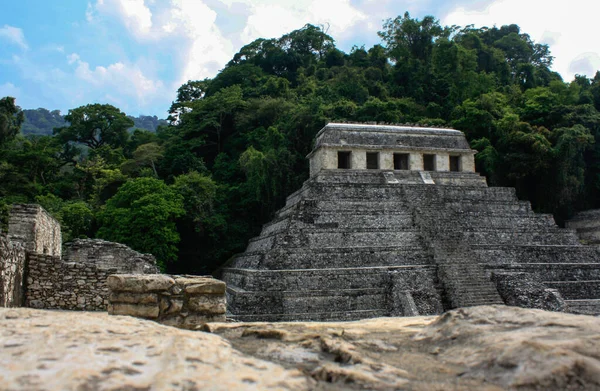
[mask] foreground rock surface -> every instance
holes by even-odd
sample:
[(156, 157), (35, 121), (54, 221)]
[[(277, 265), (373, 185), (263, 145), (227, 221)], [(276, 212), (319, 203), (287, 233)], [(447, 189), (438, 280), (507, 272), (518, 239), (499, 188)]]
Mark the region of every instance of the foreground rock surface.
[(206, 325), (205, 330), (213, 333), (180, 330), (133, 318), (93, 313), (42, 311), (27, 309), (0, 309), (0, 390), (127, 390), (131, 389), (172, 390), (270, 389), (317, 390), (353, 389), (384, 390), (396, 389), (419, 390), (600, 390), (600, 318), (502, 306), (487, 306), (455, 310), (438, 317), (382, 318), (351, 322), (323, 323), (215, 323)]
[(312, 381), (297, 370), (287, 370), (278, 365), (245, 355), (233, 349), (229, 343), (220, 337), (206, 333), (183, 330), (160, 325), (154, 322), (121, 316), (109, 316), (104, 313), (61, 312), (26, 309), (0, 309), (0, 390), (177, 390), (308, 389)]

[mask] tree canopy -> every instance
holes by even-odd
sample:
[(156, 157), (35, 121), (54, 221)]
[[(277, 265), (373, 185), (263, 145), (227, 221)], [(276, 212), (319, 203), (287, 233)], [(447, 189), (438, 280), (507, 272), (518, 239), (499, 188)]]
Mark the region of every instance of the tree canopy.
[(600, 71), (593, 79), (579, 75), (567, 82), (550, 69), (553, 58), (547, 45), (535, 43), (517, 24), (487, 28), (444, 26), (434, 17), (414, 18), (408, 13), (385, 21), (379, 35), (382, 42), (371, 47), (354, 47), (347, 53), (339, 49), (322, 26), (308, 25), (275, 39), (258, 39), (244, 46), (214, 78), (188, 81), (178, 89), (169, 111), (169, 124), (147, 116), (141, 125), (112, 105), (92, 104), (71, 109), (61, 124), (58, 113), (39, 108), (30, 123), (55, 124), (54, 135), (18, 134), (24, 115), (9, 96), (0, 101), (0, 213), (12, 202), (40, 202), (61, 220), (69, 238), (85, 236), (120, 241), (138, 250), (153, 253), (169, 271), (180, 273), (209, 273), (240, 251), (309, 175), (306, 157), (318, 130), (329, 121), (371, 121), (451, 126), (464, 132), (476, 154), (477, 170), (486, 176), (490, 185), (515, 187), (520, 198), (530, 200), (535, 211), (553, 213), (560, 224), (578, 210), (600, 207)]

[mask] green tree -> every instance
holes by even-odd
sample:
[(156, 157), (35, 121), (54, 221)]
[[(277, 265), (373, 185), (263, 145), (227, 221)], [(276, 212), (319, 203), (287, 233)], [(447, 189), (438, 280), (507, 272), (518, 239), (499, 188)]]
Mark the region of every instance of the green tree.
[(24, 115), (19, 106), (15, 105), (15, 98), (11, 97), (5, 97), (0, 100), (0, 145), (14, 138), (18, 133), (24, 120)]
[(180, 236), (176, 229), (175, 220), (185, 213), (182, 196), (162, 181), (154, 178), (137, 178), (126, 182), (113, 197), (109, 199), (99, 214), (98, 219), (101, 225), (96, 236), (104, 239), (126, 244), (136, 250), (153, 254), (163, 270), (167, 264), (177, 261), (177, 244), (180, 240)]
[(113, 148), (124, 147), (128, 138), (128, 134), (127, 130), (133, 126), (134, 122), (117, 108), (111, 105), (105, 104), (92, 104), (69, 110), (69, 112), (64, 118), (70, 125), (54, 129), (54, 135), (63, 143), (80, 143), (91, 149), (96, 149), (106, 145)]

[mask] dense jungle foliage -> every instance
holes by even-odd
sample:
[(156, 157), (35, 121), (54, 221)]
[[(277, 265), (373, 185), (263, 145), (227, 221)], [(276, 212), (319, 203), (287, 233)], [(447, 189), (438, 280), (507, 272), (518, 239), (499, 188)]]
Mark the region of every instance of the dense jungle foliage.
[(486, 175), (491, 186), (516, 186), (519, 197), (531, 201), (536, 211), (553, 213), (559, 222), (581, 209), (600, 207), (600, 90), (600, 72), (592, 80), (580, 75), (568, 83), (550, 69), (552, 57), (547, 46), (536, 43), (516, 25), (488, 28), (443, 26), (434, 18), (414, 19), (407, 14), (387, 21), (379, 34), (383, 43), (370, 48), (354, 47), (348, 54), (336, 48), (334, 40), (320, 28), (309, 24), (278, 39), (259, 39), (243, 47), (214, 79), (190, 81), (180, 87), (170, 109), (169, 126), (159, 126), (156, 132), (140, 129), (129, 131), (134, 121), (112, 105), (92, 104), (72, 109), (63, 119), (67, 122), (54, 128), (53, 135), (19, 135), (24, 116), (11, 97), (0, 100), (0, 208), (5, 212), (13, 202), (39, 202), (62, 222), (66, 240), (78, 237), (98, 237), (125, 243), (138, 250), (155, 254), (169, 272), (208, 273), (245, 247), (247, 240), (258, 233), (260, 228), (308, 176), (307, 156), (317, 131), (329, 121), (339, 120), (444, 125), (464, 131), (472, 146), (480, 152), (476, 157), (478, 171)]

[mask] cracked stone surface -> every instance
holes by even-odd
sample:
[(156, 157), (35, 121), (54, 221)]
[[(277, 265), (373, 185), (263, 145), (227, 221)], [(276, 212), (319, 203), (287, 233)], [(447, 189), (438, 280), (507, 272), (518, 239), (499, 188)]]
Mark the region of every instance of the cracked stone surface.
[(49, 311), (26, 309), (0, 309), (0, 390), (228, 390), (251, 389), (259, 390), (282, 389), (308, 389), (314, 381), (297, 370), (290, 369), (240, 353), (221, 337), (207, 333), (182, 330), (135, 318), (122, 316), (109, 316), (104, 313)]
[(600, 319), (596, 317), (503, 306), (484, 306), (453, 310), (440, 316), (373, 319), (349, 322), (227, 323), (211, 323), (196, 331), (180, 330), (145, 320), (99, 313), (48, 311), (28, 309), (0, 309), (0, 390), (257, 390), (270, 389), (293, 390), (507, 390), (600, 390)]

